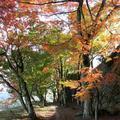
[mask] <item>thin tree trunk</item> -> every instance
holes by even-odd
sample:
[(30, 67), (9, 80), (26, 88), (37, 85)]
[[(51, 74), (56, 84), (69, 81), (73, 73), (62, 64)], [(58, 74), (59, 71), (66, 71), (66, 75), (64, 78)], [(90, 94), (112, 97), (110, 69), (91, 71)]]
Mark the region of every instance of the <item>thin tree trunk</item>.
[(36, 85), (36, 92), (40, 102), (42, 103), (42, 106), (45, 106), (44, 99), (43, 95), (39, 93), (39, 91)]
[(83, 118), (88, 119), (90, 118), (90, 108), (89, 110), (90, 105), (90, 101), (89, 100), (85, 100), (84, 103)]
[(28, 112), (30, 120), (37, 120), (37, 117), (34, 110), (30, 97), (27, 87), (26, 82), (23, 82), (23, 86), (22, 86), (24, 90), (26, 103), (27, 105)]
[[(66, 98), (65, 94), (66, 96), (65, 90), (62, 84), (61, 86), (61, 90), (59, 96), (60, 94), (60, 104), (64, 106), (65, 104), (66, 106)], [(64, 75), (63, 60), (62, 57), (60, 57), (60, 62), (59, 75), (60, 79), (63, 80), (65, 78)]]
[(98, 112), (99, 100), (99, 92), (97, 88), (96, 89), (95, 102), (95, 120), (98, 120)]
[[(82, 38), (83, 36), (81, 29), (81, 24), (82, 16), (85, 21), (84, 16), (82, 9), (84, 0), (81, 0), (77, 3), (79, 3), (77, 11), (77, 20), (79, 24), (78, 31), (78, 36), (79, 34)], [(83, 108), (84, 106), (83, 111), (83, 118), (89, 118), (90, 116), (90, 107), (89, 103), (90, 105), (90, 100), (85, 100), (84, 103)], [(86, 67), (90, 67), (89, 54), (90, 53), (86, 54), (83, 54), (82, 58), (83, 56), (82, 60), (83, 58), (83, 66)]]
[(96, 98), (95, 107), (95, 120), (98, 120), (98, 100)]
[(19, 99), (23, 107), (26, 111), (27, 113), (28, 111), (27, 107), (23, 99), (23, 96), (21, 95), (19, 95)]
[(53, 103), (57, 102), (56, 101), (56, 91), (53, 90)]
[[(37, 116), (36, 115), (31, 101), (29, 91), (28, 93), (28, 89), (26, 83), (20, 75), (16, 74), (19, 81), (19, 84), (20, 90), (22, 94), (22, 96), (20, 96), (21, 100), (21, 102), (24, 108), (27, 109), (27, 112), (30, 120), (37, 120)], [(23, 96), (25, 98), (25, 102), (24, 103)]]
[(63, 100), (63, 104), (66, 105), (66, 95), (65, 88), (63, 88), (63, 99), (62, 97)]
[[(87, 119), (90, 118), (90, 99), (87, 100), (85, 100), (84, 103), (83, 118)], [(83, 65), (86, 67), (90, 67), (90, 65), (89, 54), (85, 54), (84, 56), (83, 54)]]

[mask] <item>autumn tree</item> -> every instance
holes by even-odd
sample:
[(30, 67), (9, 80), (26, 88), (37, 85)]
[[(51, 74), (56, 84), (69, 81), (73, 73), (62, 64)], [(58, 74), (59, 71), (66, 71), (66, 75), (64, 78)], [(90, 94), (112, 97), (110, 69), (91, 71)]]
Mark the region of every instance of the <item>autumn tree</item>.
[[(113, 15), (116, 10), (119, 9), (119, 2), (115, 1), (116, 2), (103, 0), (100, 3), (99, 1), (95, 3), (96, 2), (85, 0), (87, 1), (79, 0), (81, 1), (73, 1), (71, 0), (71, 6), (75, 7), (76, 9), (69, 17), (70, 23), (74, 23), (71, 26), (72, 31), (71, 32), (71, 33), (73, 37), (73, 41), (76, 42), (76, 45), (80, 44), (78, 55), (79, 53), (81, 57), (82, 55), (82, 61), (81, 66), (88, 67), (89, 69), (90, 65), (90, 59), (89, 57), (91, 54), (92, 47), (90, 43), (92, 40), (96, 38), (102, 29), (107, 29), (110, 33), (108, 26), (106, 26), (106, 24), (110, 19)], [(22, 3), (32, 5), (42, 6), (44, 11), (44, 8), (47, 12), (46, 8), (49, 10), (49, 15), (54, 14), (59, 14), (57, 13), (58, 11), (61, 15), (62, 12), (57, 10), (58, 6), (67, 6), (66, 4), (68, 3), (69, 5), (69, 1), (47, 1), (43, 3), (42, 1), (32, 2), (27, 2), (23, 1)], [(84, 110), (83, 115), (85, 118), (90, 116), (89, 105), (90, 104), (88, 100), (85, 100), (84, 105)], [(56, 9), (51, 7), (49, 8), (50, 3), (53, 6), (58, 3), (61, 3), (61, 5), (55, 5), (57, 6)], [(68, 10), (67, 12), (71, 13), (72, 11), (71, 9), (63, 8)], [(78, 64), (78, 72), (80, 68), (79, 69), (80, 64), (79, 66)], [(42, 5), (46, 5), (48, 7), (45, 7)], [(74, 4), (74, 2), (78, 3), (76, 4)], [(109, 39), (109, 35), (107, 38)], [(79, 61), (78, 63), (80, 63)], [(107, 13), (109, 14), (106, 14)]]
[[(81, 54), (83, 59), (82, 60), (82, 66), (86, 67), (90, 67), (90, 61), (89, 57), (91, 54), (92, 47), (90, 43), (91, 41), (92, 40), (96, 38), (101, 30), (105, 29), (109, 31), (109, 28), (106, 23), (111, 19), (115, 12), (115, 11), (119, 9), (119, 2), (115, 1), (110, 1), (102, 0), (101, 3), (99, 1), (95, 3), (96, 2), (85, 0), (87, 1), (79, 0), (81, 1), (74, 1), (70, 0), (72, 1), (47, 1), (43, 3), (42, 1), (32, 2), (33, 1), (29, 2), (22, 1), (21, 3), (40, 6), (46, 5), (48, 7), (43, 7), (43, 10), (47, 8), (48, 9), (50, 4), (54, 6), (58, 3), (62, 3), (55, 8), (58, 8), (58, 6), (67, 6), (66, 4), (70, 2), (72, 2), (71, 5), (77, 9), (74, 11), (65, 8), (70, 11), (68, 11), (65, 13), (70, 13), (73, 12), (72, 16), (71, 14), (70, 17), (70, 22), (73, 22), (72, 26), (72, 30), (71, 34), (73, 35), (73, 40), (78, 44), (76, 45), (80, 44), (81, 47), (79, 48), (80, 52), (77, 53), (80, 54)], [(87, 99), (84, 104), (84, 111), (83, 115), (86, 119), (87, 116), (88, 118), (90, 114), (89, 109), (89, 103)], [(49, 15), (54, 14), (64, 14), (65, 12), (57, 11), (57, 9), (50, 7), (49, 11)], [(110, 37), (108, 35), (108, 41)], [(76, 4), (74, 4), (74, 2), (78, 3)], [(110, 36), (113, 36), (113, 34), (111, 35), (110, 33)], [(46, 13), (43, 11), (42, 11), (42, 12)], [(75, 12), (76, 10), (76, 13), (73, 13)], [(78, 69), (79, 71), (79, 66)], [(73, 21), (74, 19), (74, 23)], [(91, 6), (93, 7), (90, 7)], [(58, 12), (60, 13), (57, 13)], [(107, 13), (109, 14), (106, 14)]]
[[(18, 95), (22, 105), (23, 105), (24, 109), (28, 112), (29, 116), (30, 119), (33, 120), (37, 119), (33, 106), (31, 100), (27, 85), (22, 75), (24, 72), (24, 62), (22, 53), (21, 49), (27, 46), (28, 46), (28, 37), (26, 34), (31, 24), (32, 20), (29, 16), (29, 11), (18, 11), (19, 7), (16, 2), (15, 0), (7, 1), (7, 0), (5, 1), (0, 1), (1, 7), (3, 9), (0, 9), (1, 15), (0, 19), (1, 23), (0, 29), (1, 31), (0, 42), (1, 56), (3, 61), (1, 66), (2, 68), (0, 76), (6, 84), (16, 92), (17, 92)], [(12, 75), (14, 75), (16, 80), (17, 80), (18, 88), (14, 87), (11, 80), (10, 82), (10, 80)], [(7, 68), (3, 65), (6, 63), (7, 64)], [(9, 80), (7, 80), (5, 76), (7, 76)], [(6, 69), (6, 70), (4, 69), (5, 67)], [(25, 99), (22, 98), (24, 97)], [(11, 71), (11, 75), (10, 73)], [(35, 19), (35, 16), (34, 17)]]
[(34, 51), (29, 49), (30, 48), (26, 49), (26, 48), (22, 50), (22, 51), (24, 58), (24, 70), (23, 77), (25, 80), (28, 86), (28, 90), (29, 88), (31, 99), (32, 97), (34, 101), (34, 96), (38, 96), (40, 102), (38, 103), (42, 103), (44, 106), (45, 99), (44, 95), (45, 95), (47, 90), (51, 88), (49, 87), (55, 87), (53, 86), (52, 85), (54, 81), (51, 80), (51, 74), (52, 70), (49, 67), (49, 66), (52, 62), (52, 56), (47, 53), (44, 51), (42, 51), (36, 48)]
[[(34, 27), (36, 27), (36, 34), (31, 34), (31, 38), (35, 40), (32, 43), (37, 43), (38, 47), (40, 44), (45, 49), (50, 51), (48, 52), (58, 51), (62, 49), (70, 49), (73, 53), (73, 55), (77, 55), (77, 62), (78, 82), (81, 89), (79, 91), (77, 95), (78, 97), (82, 95), (85, 96), (84, 103), (83, 118), (90, 118), (90, 93), (87, 87), (92, 88), (96, 88), (94, 87), (98, 84), (94, 84), (96, 80), (100, 77), (101, 79), (101, 75), (98, 70), (94, 73), (91, 69), (94, 51), (96, 46), (92, 42), (97, 41), (103, 39), (102, 34), (106, 38), (107, 44), (113, 40), (118, 41), (119, 35), (114, 32), (118, 30), (114, 29), (112, 32), (111, 30), (114, 26), (113, 22), (118, 20), (116, 13), (119, 9), (119, 1), (107, 0), (98, 1), (86, 0), (63, 0), (59, 1), (45, 0), (46, 1), (37, 0), (33, 1), (33, 0), (28, 1), (24, 0), (14, 1), (16, 0), (11, 0), (11, 3), (6, 0), (4, 3), (2, 0), (1, 5), (5, 11), (1, 11), (2, 15), (1, 19), (2, 21), (1, 27), (3, 35), (3, 37), (9, 39), (6, 44), (2, 40), (1, 45), (9, 44), (8, 52), (16, 49), (17, 53), (16, 54), (18, 59), (20, 57), (19, 53), (21, 45), (23, 41), (23, 46), (31, 45), (31, 41), (29, 43), (28, 39), (27, 32), (33, 30)], [(46, 38), (47, 40), (43, 43), (40, 42), (41, 36), (38, 36), (42, 33), (47, 33), (45, 28), (43, 22), (39, 21), (43, 19), (49, 27), (58, 26), (65, 32), (67, 31), (70, 36), (70, 40), (61, 43), (57, 42), (57, 44), (50, 39)], [(20, 72), (22, 71), (22, 65), (20, 59), (16, 62), (13, 58), (12, 60), (12, 68), (17, 66), (17, 71)], [(6, 37), (5, 33), (9, 34), (15, 37)], [(11, 49), (11, 43), (13, 46), (13, 42), (16, 47)], [(22, 30), (23, 36), (18, 35)], [(53, 42), (53, 45), (49, 45), (49, 41)], [(104, 49), (99, 52), (105, 53)], [(6, 57), (9, 63), (8, 55)], [(42, 22), (43, 26), (39, 27)], [(7, 1), (9, 4), (4, 4)], [(54, 16), (54, 19), (49, 17)], [(21, 18), (21, 12), (23, 16)], [(14, 28), (14, 34), (12, 33)], [(56, 18), (56, 14), (57, 16), (59, 19)], [(8, 21), (8, 17), (10, 18)], [(119, 27), (114, 27), (117, 28)], [(110, 49), (105, 49), (108, 50)]]

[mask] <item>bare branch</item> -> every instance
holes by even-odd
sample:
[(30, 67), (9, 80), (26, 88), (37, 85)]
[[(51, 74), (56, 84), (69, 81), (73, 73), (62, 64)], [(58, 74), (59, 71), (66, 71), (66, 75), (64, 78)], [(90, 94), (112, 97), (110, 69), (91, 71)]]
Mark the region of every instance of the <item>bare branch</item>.
[(9, 87), (15, 91), (19, 94), (20, 94), (18, 90), (11, 85), (3, 76), (4, 75), (0, 74), (0, 78), (2, 78), (2, 79), (8, 87)]
[(100, 7), (96, 16), (96, 21), (97, 19), (100, 15), (100, 14), (104, 7), (106, 2), (106, 0), (102, 0), (101, 6)]
[(42, 16), (50, 17), (55, 15), (68, 14), (76, 12), (78, 10), (74, 10), (74, 11), (62, 12), (55, 13), (51, 14), (42, 14)]
[(89, 0), (86, 0), (86, 4), (90, 15), (91, 17), (92, 22), (93, 20), (93, 18), (90, 8), (88, 1)]
[(28, 2), (27, 1), (21, 2), (19, 0), (19, 3), (27, 4), (32, 5), (36, 5), (43, 6), (44, 5), (55, 4), (69, 2), (80, 2), (80, 0), (62, 0), (60, 1), (53, 1), (40, 3)]
[(33, 5), (37, 5), (41, 6), (50, 4), (54, 4), (67, 2), (67, 0), (63, 0), (61, 1), (54, 1), (42, 3), (36, 3), (24, 1), (25, 2), (18, 2), (20, 3)]

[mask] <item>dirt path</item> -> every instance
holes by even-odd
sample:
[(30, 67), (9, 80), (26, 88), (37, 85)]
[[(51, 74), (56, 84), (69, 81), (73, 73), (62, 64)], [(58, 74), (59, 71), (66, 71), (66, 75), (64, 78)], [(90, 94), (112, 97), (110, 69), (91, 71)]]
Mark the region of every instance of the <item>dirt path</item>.
[(78, 110), (76, 109), (64, 107), (50, 106), (42, 108), (38, 108), (38, 110), (36, 110), (37, 115), (40, 119), (41, 117), (41, 120), (75, 120), (75, 115), (77, 111), (78, 113)]
[[(53, 106), (47, 106), (42, 108), (40, 107), (36, 107), (35, 110), (37, 115), (39, 119), (40, 120), (83, 120), (81, 115), (81, 119), (80, 116), (76, 116), (76, 113), (77, 115), (79, 111), (80, 113), (80, 108), (78, 107), (60, 107), (52, 105)], [(9, 110), (0, 112), (0, 120), (28, 120), (27, 114), (24, 112), (22, 111), (24, 110), (19, 108), (14, 110)], [(120, 120), (120, 115), (116, 116), (103, 116), (98, 120)], [(95, 119), (90, 119), (93, 120)]]
[[(75, 107), (74, 108), (72, 107), (63, 107), (51, 106), (47, 106), (49, 107), (39, 108), (38, 107), (38, 112), (36, 108), (36, 110), (37, 116), (42, 119), (39, 120), (83, 120), (81, 115), (81, 118), (80, 116), (76, 116), (76, 113), (77, 115), (79, 111), (80, 113), (80, 109)], [(102, 116), (98, 119), (101, 120), (120, 120), (120, 115), (116, 116)], [(93, 120), (95, 119), (90, 119)]]

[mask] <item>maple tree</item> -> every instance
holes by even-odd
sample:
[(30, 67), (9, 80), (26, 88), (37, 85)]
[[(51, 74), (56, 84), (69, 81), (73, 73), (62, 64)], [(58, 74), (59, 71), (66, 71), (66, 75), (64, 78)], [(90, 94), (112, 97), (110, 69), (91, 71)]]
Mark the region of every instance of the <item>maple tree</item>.
[[(98, 70), (91, 69), (93, 60), (95, 55), (109, 56), (109, 50), (114, 49), (115, 43), (119, 44), (119, 30), (117, 30), (119, 27), (119, 23), (117, 26), (116, 24), (119, 20), (118, 12), (120, 7), (120, 2), (116, 0), (104, 0), (100, 1), (86, 0), (63, 0), (59, 1), (45, 0), (44, 1), (40, 0), (9, 0), (0, 0), (0, 28), (1, 32), (0, 41), (0, 45), (1, 51), (0, 56), (2, 67), (5, 60), (7, 60), (7, 69), (12, 69), (13, 72), (22, 84), (21, 84), (24, 89), (25, 94), (27, 94), (27, 102), (32, 106), (26, 84), (27, 83), (29, 87), (33, 87), (31, 84), (32, 80), (36, 78), (40, 72), (37, 67), (39, 61), (37, 58), (38, 63), (34, 64), (29, 64), (34, 67), (29, 66), (24, 73), (24, 65), (28, 65), (30, 60), (32, 60), (32, 56), (36, 58), (37, 51), (35, 54), (32, 54), (34, 49), (41, 50), (49, 52), (52, 56), (55, 62), (53, 62), (52, 67), (59, 71), (59, 78), (61, 81), (67, 77), (63, 75), (70, 68), (74, 69), (78, 75), (76, 81), (67, 81), (63, 84), (72, 88), (76, 88), (78, 90), (75, 96), (80, 99), (84, 101), (83, 117), (90, 117), (90, 101), (92, 91), (96, 102), (95, 109), (99, 108), (97, 108), (98, 96), (98, 90), (102, 80), (102, 73)], [(25, 55), (22, 50), (28, 48), (32, 49), (31, 54), (25, 63), (23, 57)], [(33, 108), (29, 109), (30, 111), (27, 110), (32, 120), (37, 119)], [(5, 80), (1, 73), (1, 76), (6, 84), (13, 89), (20, 95), (18, 90), (14, 88), (11, 84)], [(105, 76), (110, 77), (114, 79), (115, 75), (110, 73)], [(45, 67), (42, 74), (47, 73), (49, 67)], [(97, 120), (97, 114), (96, 109), (95, 118)], [(24, 78), (21, 74), (27, 74)], [(33, 76), (29, 75), (29, 72), (34, 75)], [(73, 66), (68, 65), (70, 62)], [(34, 72), (29, 70), (34, 69)], [(26, 106), (23, 100), (24, 107)], [(63, 85), (61, 89), (64, 89)], [(31, 80), (28, 78), (32, 77)], [(56, 67), (57, 63), (59, 65)], [(19, 88), (21, 92), (23, 91)], [(33, 113), (31, 116), (31, 112)]]
[[(90, 9), (89, 10), (90, 16), (93, 21), (87, 21), (86, 23), (84, 16), (83, 17), (83, 21), (81, 21), (82, 18), (81, 17), (83, 13), (79, 13), (81, 12), (84, 12), (81, 9), (80, 12), (78, 8), (79, 15), (81, 16), (78, 16), (78, 22), (75, 22), (75, 24), (73, 24), (73, 26), (72, 30), (75, 30), (72, 32), (74, 41), (78, 44), (76, 45), (80, 44), (82, 46), (81, 49), (79, 47), (79, 51), (80, 49), (81, 51), (86, 54), (83, 54), (83, 64), (88, 67), (89, 67), (89, 64), (90, 66), (88, 55), (89, 57), (89, 51), (91, 48), (90, 44), (90, 40), (92, 40), (96, 35), (97, 37), (101, 27), (102, 28), (104, 29), (104, 26), (106, 22), (107, 21), (108, 21), (110, 17), (115, 10), (115, 9), (119, 8), (119, 3), (115, 5), (114, 3), (114, 6), (112, 2), (113, 8), (110, 13), (111, 14), (106, 15), (108, 16), (104, 18), (102, 15), (107, 11), (104, 11), (105, 0), (104, 2), (103, 0), (99, 10), (98, 11), (97, 16), (96, 14), (96, 18), (93, 18), (95, 16), (92, 16)], [(84, 11), (85, 15), (89, 14), (87, 12), (85, 13)], [(87, 9), (84, 7), (83, 7), (85, 12), (85, 10)], [(72, 17), (71, 20), (76, 19)], [(112, 9), (110, 8), (106, 9), (109, 11), (109, 9)], [(94, 6), (93, 8), (93, 13), (94, 11)], [(102, 10), (103, 14), (101, 14), (101, 12)], [(81, 4), (81, 3), (82, 2), (78, 3)], [(96, 20), (94, 21), (93, 19), (94, 19)], [(108, 0), (107, 2), (109, 3)], [(109, 29), (108, 31), (110, 32)], [(81, 7), (80, 5), (79, 7)], [(87, 20), (89, 20), (88, 18)], [(99, 7), (99, 4), (98, 5)], [(96, 11), (96, 8), (95, 9)], [(75, 31), (77, 32), (74, 32)], [(109, 37), (108, 38), (109, 40)]]
[[(18, 5), (17, 7), (17, 2), (14, 0), (9, 1), (5, 0), (7, 1), (0, 1), (1, 7), (2, 8), (0, 12), (1, 12), (1, 19), (0, 17), (1, 25), (0, 27), (1, 31), (0, 45), (1, 51), (1, 55), (4, 61), (2, 67), (0, 76), (6, 84), (16, 92), (20, 100), (23, 107), (28, 113), (31, 120), (33, 120), (37, 119), (32, 104), (27, 86), (27, 85), (23, 77), (22, 78), (22, 74), (24, 71), (24, 63), (22, 54), (21, 49), (28, 46), (28, 35), (26, 35), (27, 31), (31, 25), (32, 21), (32, 16), (30, 19), (30, 16), (29, 11), (18, 11), (19, 7)], [(18, 84), (17, 87), (13, 86), (12, 80), (11, 82), (10, 80), (12, 79), (11, 76), (14, 75), (16, 80), (18, 81), (17, 84)], [(10, 71), (8, 72), (4, 72), (4, 67)], [(4, 65), (4, 62), (6, 63), (7, 64), (7, 68)], [(7, 75), (8, 80), (4, 77)], [(25, 101), (24, 102), (23, 97), (25, 97)], [(10, 74), (9, 72), (10, 72), (12, 73)]]

